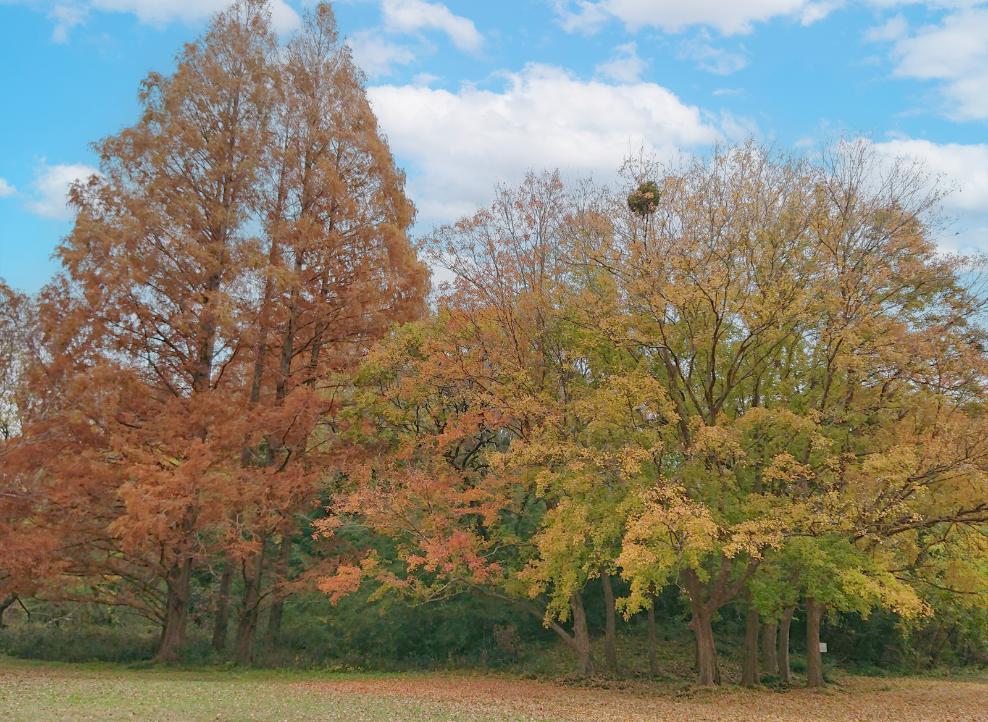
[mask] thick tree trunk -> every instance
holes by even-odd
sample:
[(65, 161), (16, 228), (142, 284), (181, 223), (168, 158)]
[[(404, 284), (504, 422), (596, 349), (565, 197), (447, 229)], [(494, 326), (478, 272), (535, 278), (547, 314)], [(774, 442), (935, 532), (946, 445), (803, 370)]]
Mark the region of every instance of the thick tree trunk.
[(779, 677), (778, 646), (778, 622), (764, 623), (762, 631), (762, 655), (763, 669), (767, 675), (777, 678)]
[(648, 650), (649, 668), (650, 674), (655, 675), (659, 673), (657, 651), (657, 636), (654, 610), (655, 600), (653, 600), (647, 611), (648, 631), (649, 648)]
[(807, 688), (826, 688), (822, 667), (822, 655), (820, 651), (820, 625), (825, 607), (821, 605), (812, 597), (806, 597), (806, 606), (807, 682)]
[(234, 573), (234, 563), (228, 558), (223, 562), (219, 588), (216, 598), (214, 617), (214, 625), (212, 641), (212, 647), (216, 652), (221, 652), (226, 648), (228, 633), (229, 607), (230, 592)]
[(712, 620), (713, 612), (694, 605), (692, 618), (690, 625), (695, 634), (697, 659), (698, 685), (703, 686), (719, 685), (721, 680), (712, 627)]
[(167, 596), (163, 630), (155, 657), (156, 662), (172, 662), (177, 660), (180, 648), (184, 645), (185, 639), (190, 583), (192, 567), (192, 559), (187, 559), (183, 562), (178, 563), (166, 574)]
[[(269, 614), (267, 632), (268, 639), (274, 644), (278, 644), (280, 640), (285, 597), (284, 593), (278, 593), (272, 604)], [(288, 570), (292, 547), (292, 534), (289, 530), (284, 535), (279, 546), (275, 569), (276, 576), (279, 584), (284, 584), (287, 579)]]
[(0, 603), (0, 628), (4, 627), (3, 619), (5, 611), (18, 600), (18, 594), (11, 594), (5, 599)]
[(610, 577), (606, 570), (602, 568), (601, 573), (605, 604), (605, 640), (604, 644), (605, 664), (608, 671), (613, 672), (617, 671), (616, 630), (615, 600)]
[(791, 622), (796, 608), (791, 606), (784, 609), (783, 615), (779, 629), (779, 636), (778, 675), (780, 684), (791, 685), (792, 681), (789, 647)]
[(254, 662), (254, 646), (259, 616), (259, 607), (261, 599), (261, 589), (264, 558), (266, 544), (262, 544), (256, 556), (244, 564), (243, 572), (244, 582), (244, 590), (243, 603), (240, 613), (237, 630), (234, 660), (237, 665), (248, 665)]
[(570, 601), (573, 619), (572, 645), (577, 654), (581, 676), (591, 676), (595, 675), (595, 670), (590, 638), (587, 626), (586, 615), (581, 596), (579, 592), (574, 592)]
[(742, 669), (742, 686), (750, 688), (756, 687), (760, 684), (758, 651), (759, 647), (759, 634), (761, 627), (758, 611), (753, 606), (749, 606), (746, 613), (746, 631)]

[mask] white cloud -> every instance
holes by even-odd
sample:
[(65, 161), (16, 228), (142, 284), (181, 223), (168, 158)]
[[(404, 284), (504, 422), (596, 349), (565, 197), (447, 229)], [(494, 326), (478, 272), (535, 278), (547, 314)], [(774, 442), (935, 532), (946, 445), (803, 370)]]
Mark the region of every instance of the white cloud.
[(430, 3), (423, 0), (382, 0), (382, 15), (385, 29), (389, 32), (404, 33), (413, 33), (423, 29), (436, 29), (445, 33), (458, 49), (464, 51), (474, 53), (480, 50), (484, 41), (483, 35), (478, 31), (471, 20), (453, 14), (446, 5), (439, 3)]
[(0, 198), (7, 198), (16, 196), (17, 192), (15, 187), (2, 178), (0, 178)]
[(713, 120), (696, 107), (683, 104), (671, 91), (652, 83), (612, 85), (597, 81), (582, 81), (561, 68), (532, 64), (519, 73), (506, 74), (506, 86), (499, 92), (466, 87), (457, 92), (413, 86), (379, 86), (368, 89), (374, 110), (398, 158), (418, 171), (410, 177), (409, 188), (416, 200), (423, 223), (450, 221), (487, 203), (494, 181), (519, 181), (526, 169), (556, 168), (583, 176), (610, 178), (631, 148), (641, 145), (669, 158), (682, 149), (706, 145), (721, 135)]
[(598, 0), (594, 2), (587, 0), (557, 0), (554, 4), (566, 31), (591, 32), (612, 17), (620, 20), (632, 31), (645, 27), (656, 27), (668, 32), (679, 32), (690, 26), (706, 26), (714, 28), (724, 35), (750, 32), (754, 23), (767, 21), (775, 17), (788, 16), (799, 18), (805, 25), (818, 20), (843, 3), (839, 0), (825, 0), (821, 2), (810, 0), (689, 0)]
[(60, 44), (66, 43), (68, 39), (68, 32), (71, 28), (84, 22), (88, 14), (86, 8), (75, 5), (56, 4), (52, 9), (47, 16), (49, 20), (53, 21), (55, 25), (52, 36), (52, 42)]
[(392, 64), (406, 65), (415, 61), (417, 57), (416, 52), (410, 47), (394, 43), (374, 30), (356, 32), (346, 40), (353, 53), (354, 58), (360, 68), (372, 78), (390, 75)]
[[(48, 10), (47, 17), (54, 22), (52, 41), (58, 43), (66, 43), (70, 29), (85, 23), (92, 11), (113, 12), (132, 14), (142, 23), (161, 26), (177, 21), (197, 25), (232, 4), (233, 0), (54, 0), (20, 0), (30, 6)], [(291, 31), (301, 23), (297, 12), (283, 0), (269, 0), (273, 27), (279, 34)]]
[(713, 95), (717, 96), (721, 96), (728, 95), (726, 96), (737, 95), (743, 95), (745, 91), (743, 88), (738, 88), (734, 89), (728, 88), (720, 88), (713, 91)]
[[(898, 77), (941, 81), (940, 90), (946, 101), (945, 114), (957, 120), (982, 120), (988, 118), (988, 7), (961, 10), (946, 16), (940, 24), (922, 27), (913, 36), (898, 36), (891, 53), (897, 64), (893, 74)], [(877, 39), (890, 39), (887, 35)]]
[(946, 184), (956, 184), (957, 191), (945, 200), (945, 204), (948, 208), (961, 211), (988, 211), (988, 143), (972, 144), (967, 145), (955, 143), (938, 144), (922, 139), (897, 138), (885, 142), (875, 143), (875, 148), (885, 157), (903, 157), (923, 161), (929, 170), (942, 175)]
[[(91, 7), (99, 10), (135, 14), (142, 23), (163, 25), (177, 20), (191, 24), (207, 19), (213, 14), (224, 9), (231, 4), (233, 0), (91, 0)], [(297, 13), (283, 0), (269, 0), (273, 26), (278, 33), (290, 31), (299, 25), (300, 19)]]
[(721, 75), (727, 75), (746, 67), (748, 60), (743, 52), (730, 52), (721, 48), (717, 48), (710, 44), (711, 39), (709, 34), (705, 29), (700, 31), (695, 38), (682, 41), (679, 45), (677, 55), (678, 59), (688, 59), (696, 62), (697, 68)]
[(872, 42), (890, 42), (900, 39), (908, 34), (908, 21), (900, 14), (890, 19), (882, 25), (870, 28), (865, 32), (864, 36), (865, 40)]
[(85, 180), (98, 171), (94, 168), (83, 164), (61, 164), (63, 165), (43, 166), (38, 169), (36, 178), (31, 184), (32, 198), (24, 205), (30, 212), (48, 219), (67, 220), (73, 218), (73, 212), (67, 205), (69, 188), (76, 180)]
[(647, 63), (638, 56), (636, 43), (633, 41), (616, 47), (613, 55), (609, 60), (596, 66), (594, 71), (598, 74), (620, 83), (629, 83), (637, 81), (640, 75), (647, 67)]
[(955, 192), (945, 199), (944, 206), (946, 211), (956, 217), (957, 221), (952, 231), (958, 235), (941, 239), (941, 246), (947, 251), (963, 251), (973, 249), (988, 253), (988, 143), (972, 144), (944, 143), (939, 144), (923, 139), (895, 138), (886, 142), (875, 143), (875, 148), (886, 158), (902, 157), (922, 161), (929, 171), (940, 175), (944, 184), (955, 187)]

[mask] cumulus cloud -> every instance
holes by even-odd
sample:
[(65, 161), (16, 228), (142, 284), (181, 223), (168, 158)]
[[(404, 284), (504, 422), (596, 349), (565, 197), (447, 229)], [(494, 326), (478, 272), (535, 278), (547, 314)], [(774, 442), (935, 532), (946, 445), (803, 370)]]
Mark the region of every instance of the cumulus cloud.
[(31, 199), (24, 205), (28, 211), (45, 218), (60, 220), (67, 220), (73, 218), (73, 211), (67, 206), (68, 194), (71, 184), (78, 180), (85, 180), (98, 171), (94, 168), (83, 164), (59, 164), (38, 168), (36, 179), (31, 184)]
[[(694, 61), (699, 69), (721, 75), (729, 75), (747, 66), (748, 60), (744, 52), (731, 52), (712, 45), (709, 33), (705, 30), (701, 30), (697, 37), (682, 41), (678, 47), (677, 58)], [(745, 50), (742, 45), (741, 50)]]
[(807, 24), (820, 19), (842, 4), (842, 0), (692, 0), (688, 2), (676, 0), (556, 0), (555, 5), (561, 23), (567, 31), (592, 32), (605, 22), (613, 18), (623, 22), (630, 31), (645, 27), (656, 27), (668, 32), (679, 32), (691, 26), (705, 26), (713, 28), (726, 35), (750, 32), (754, 23), (767, 21), (775, 17), (784, 16), (794, 17)]
[(3, 178), (0, 178), (0, 198), (7, 198), (16, 196), (17, 194), (16, 188)]
[(904, 137), (874, 144), (880, 154), (888, 158), (902, 157), (922, 161), (928, 170), (939, 175), (943, 183), (954, 188), (954, 192), (944, 200), (945, 210), (957, 218), (953, 232), (958, 234), (941, 240), (945, 250), (958, 251), (973, 249), (983, 252), (988, 251), (988, 143), (972, 144), (944, 143), (939, 144), (923, 139), (912, 139)]
[(964, 9), (948, 14), (940, 24), (921, 27), (911, 36), (904, 20), (894, 18), (883, 26), (873, 29), (867, 37), (877, 41), (895, 41), (890, 54), (897, 64), (892, 75), (905, 78), (940, 81), (940, 91), (946, 102), (943, 113), (956, 120), (983, 120), (988, 118), (988, 7)]
[(609, 60), (596, 66), (595, 70), (597, 74), (621, 83), (629, 83), (637, 81), (640, 75), (647, 67), (647, 63), (638, 56), (636, 43), (633, 41), (616, 47), (613, 55)]
[(972, 144), (947, 143), (939, 144), (923, 139), (896, 138), (891, 140), (874, 144), (876, 148), (885, 157), (903, 157), (923, 161), (929, 170), (941, 175), (946, 183), (956, 186), (956, 190), (944, 203), (949, 208), (962, 211), (988, 211), (988, 143)]
[(413, 33), (423, 29), (436, 29), (446, 34), (456, 47), (463, 51), (474, 53), (480, 50), (484, 41), (483, 35), (477, 30), (473, 21), (453, 14), (446, 5), (439, 3), (430, 3), (423, 0), (382, 0), (382, 17), (385, 29), (389, 32), (402, 33)]
[(532, 63), (519, 73), (506, 74), (504, 88), (498, 91), (464, 87), (457, 93), (420, 86), (379, 86), (368, 89), (372, 104), (398, 158), (416, 170), (408, 182), (424, 223), (450, 221), (488, 202), (494, 181), (516, 182), (527, 169), (558, 168), (574, 174), (610, 178), (631, 148), (642, 146), (670, 158), (682, 149), (706, 145), (722, 135), (713, 118), (694, 106), (686, 105), (665, 87), (643, 82), (613, 85), (597, 81), (584, 81), (559, 68)]

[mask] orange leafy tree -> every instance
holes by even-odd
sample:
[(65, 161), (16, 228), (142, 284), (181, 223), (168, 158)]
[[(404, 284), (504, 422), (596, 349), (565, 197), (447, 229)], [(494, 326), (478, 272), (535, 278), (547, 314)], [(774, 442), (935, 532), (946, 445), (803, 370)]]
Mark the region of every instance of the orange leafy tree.
[[(142, 116), (136, 124), (96, 144), (101, 171), (71, 193), (78, 220), (58, 251), (66, 273), (45, 291), (41, 304), (46, 344), (36, 380), (38, 398), (51, 398), (51, 412), (21, 431), (24, 439), (57, 438), (60, 444), (26, 462), (45, 481), (49, 527), (73, 532), (62, 541), (74, 550), (72, 569), (102, 601), (135, 605), (163, 624), (157, 659), (175, 659), (185, 638), (194, 569), (224, 565), (217, 610), (224, 615), (235, 566), (243, 578), (236, 659), (250, 662), (261, 601), (284, 598), (287, 561), (297, 513), (309, 509), (332, 466), (317, 424), (333, 410), (333, 389), (364, 350), (394, 322), (409, 320), (422, 311), (429, 278), (405, 235), (414, 211), (366, 99), (362, 75), (338, 40), (330, 6), (319, 5), (284, 49), (279, 49), (265, 2), (242, 0), (216, 16), (205, 34), (179, 54), (174, 75), (150, 74), (141, 87)], [(265, 590), (261, 579), (279, 540), (278, 572)], [(58, 515), (86, 506), (90, 510), (77, 529)]]

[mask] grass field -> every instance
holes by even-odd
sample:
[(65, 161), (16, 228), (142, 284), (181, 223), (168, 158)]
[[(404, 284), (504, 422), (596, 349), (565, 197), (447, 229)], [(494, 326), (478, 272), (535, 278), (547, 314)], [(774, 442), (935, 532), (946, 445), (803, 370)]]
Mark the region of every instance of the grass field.
[(615, 688), (603, 684), (575, 687), (496, 676), (432, 674), (374, 675), (345, 675), (304, 672), (144, 670), (17, 661), (0, 658), (0, 719), (6, 722), (79, 721), (197, 722), (204, 721), (307, 722), (311, 720), (366, 722), (400, 720), (481, 722), (499, 720), (628, 720), (794, 722), (804, 720), (845, 722), (869, 720), (919, 722), (988, 720), (988, 681), (847, 678), (826, 693), (791, 690), (783, 693), (734, 689), (700, 691), (634, 682)]

